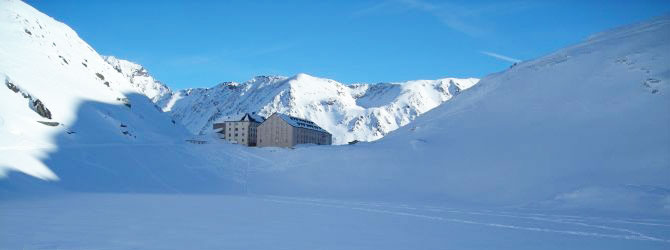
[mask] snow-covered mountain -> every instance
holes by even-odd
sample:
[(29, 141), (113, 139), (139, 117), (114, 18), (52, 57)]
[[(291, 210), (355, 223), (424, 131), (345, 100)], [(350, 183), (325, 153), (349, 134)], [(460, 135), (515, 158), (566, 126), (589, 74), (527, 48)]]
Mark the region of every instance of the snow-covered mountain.
[[(290, 153), (273, 151), (259, 153), (264, 161), (258, 161), (253, 190), (295, 196), (327, 196), (384, 197), (416, 199), (447, 199), (476, 203), (527, 204), (544, 200), (536, 205), (574, 209), (598, 209), (614, 211), (651, 211), (670, 214), (669, 176), (670, 170), (670, 15), (597, 34), (583, 42), (539, 58), (521, 63), (505, 71), (487, 76), (476, 85), (453, 100), (426, 113), (407, 126), (401, 128), (375, 142), (326, 149), (317, 147), (298, 148)], [(261, 169), (273, 169), (265, 173)]]
[[(0, 5), (0, 111), (0, 175), (11, 169), (44, 179), (56, 179), (60, 177), (45, 164), (46, 152), (61, 151), (67, 147), (79, 147), (83, 145), (113, 145), (159, 143), (169, 143), (181, 140), (190, 135), (183, 127), (173, 121), (145, 96), (169, 91), (166, 87), (147, 84), (151, 79), (141, 67), (116, 61), (110, 57), (107, 61), (77, 35), (72, 29), (22, 2), (13, 0), (1, 0)], [(107, 62), (117, 62), (123, 74)], [(133, 82), (127, 79), (128, 74), (134, 78)]]
[(200, 88), (177, 91), (158, 102), (159, 106), (172, 115), (173, 119), (182, 123), (193, 133), (202, 134), (211, 130), (212, 123), (221, 120), (225, 120), (246, 112), (254, 112), (267, 117), (276, 111), (311, 120), (334, 135), (334, 144), (344, 144), (351, 141), (371, 141), (381, 138), (390, 132), (408, 124), (418, 116), (436, 107), (477, 83), (478, 79), (471, 78), (465, 79), (447, 78), (435, 80), (422, 80), (399, 83), (360, 84), (346, 85), (333, 80), (315, 77), (305, 74), (299, 74), (293, 77), (271, 76), (258, 76), (244, 83), (226, 82), (211, 88)]
[(105, 56), (104, 59), (118, 72), (124, 75), (135, 89), (136, 91), (145, 95), (154, 102), (156, 102), (162, 97), (168, 95), (172, 92), (169, 87), (152, 77), (144, 67), (136, 63), (125, 60), (119, 59), (113, 56)]
[(206, 134), (212, 131), (212, 123), (238, 117), (242, 114), (254, 112), (267, 118), (275, 111), (311, 120), (331, 133), (335, 144), (343, 144), (353, 141), (371, 141), (379, 139), (390, 132), (408, 124), (418, 116), (440, 105), (478, 82), (477, 78), (447, 78), (435, 80), (420, 80), (396, 83), (354, 84), (346, 85), (330, 79), (319, 78), (305, 74), (299, 74), (292, 77), (276, 76), (258, 76), (243, 83), (225, 82), (210, 88), (193, 88), (173, 92), (165, 85), (151, 76), (144, 67), (136, 63), (114, 57), (103, 57), (115, 70), (124, 75), (135, 91), (145, 95), (158, 105), (176, 121), (182, 124), (193, 134)]

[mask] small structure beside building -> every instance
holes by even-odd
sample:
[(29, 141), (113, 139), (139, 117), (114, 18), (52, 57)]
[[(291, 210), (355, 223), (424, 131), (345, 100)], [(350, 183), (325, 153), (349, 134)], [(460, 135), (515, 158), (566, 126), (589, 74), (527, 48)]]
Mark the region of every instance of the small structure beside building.
[(278, 113), (274, 113), (258, 126), (258, 138), (257, 145), (261, 147), (292, 147), (298, 144), (309, 144), (328, 145), (332, 144), (332, 135), (311, 121)]
[(241, 119), (232, 121), (225, 121), (221, 123), (214, 123), (213, 128), (217, 133), (221, 134), (221, 138), (222, 138), (230, 142), (247, 146), (256, 146), (257, 138), (257, 129), (260, 124), (265, 120), (263, 117), (259, 116), (254, 113), (246, 113)]

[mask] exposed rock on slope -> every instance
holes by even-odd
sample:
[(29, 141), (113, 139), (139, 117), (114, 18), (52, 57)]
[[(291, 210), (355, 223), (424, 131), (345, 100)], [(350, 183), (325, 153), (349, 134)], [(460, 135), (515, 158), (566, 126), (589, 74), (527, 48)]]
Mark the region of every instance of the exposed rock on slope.
[(40, 100), (34, 97), (25, 90), (21, 89), (20, 87), (16, 85), (7, 77), (5, 77), (5, 84), (7, 88), (16, 93), (21, 95), (25, 98), (28, 99), (29, 107), (38, 114), (44, 118), (50, 119), (52, 118), (51, 113)]
[[(119, 62), (121, 70), (132, 69), (128, 75), (120, 73), (99, 55), (68, 26), (47, 16), (21, 1), (11, 0), (0, 0), (0, 83), (7, 87), (0, 87), (0, 177), (11, 169), (43, 179), (58, 179), (59, 173), (53, 171), (43, 162), (47, 152), (58, 151), (82, 145), (94, 147), (101, 145), (174, 142), (189, 135), (183, 127), (173, 124), (168, 116), (155, 107), (154, 103), (142, 95), (158, 95), (169, 90), (156, 84), (149, 84), (151, 78), (140, 68)], [(84, 170), (106, 171), (95, 166), (90, 166)], [(50, 167), (62, 167), (67, 162), (61, 162)], [(127, 75), (133, 76), (133, 81), (126, 80)], [(132, 171), (135, 165), (128, 164)]]

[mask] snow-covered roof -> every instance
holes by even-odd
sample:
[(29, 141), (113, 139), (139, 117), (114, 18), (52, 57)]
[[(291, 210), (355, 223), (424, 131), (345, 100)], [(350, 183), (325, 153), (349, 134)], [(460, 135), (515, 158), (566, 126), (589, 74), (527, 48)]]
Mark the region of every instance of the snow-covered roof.
[(249, 117), (249, 120), (255, 121), (256, 122), (261, 123), (265, 121), (265, 118), (261, 116), (254, 113), (251, 114), (247, 113), (239, 120), (245, 120), (246, 117)]
[(261, 123), (266, 120), (265, 119), (265, 118), (261, 116), (254, 113), (244, 113), (246, 114), (241, 114), (230, 116), (226, 116), (216, 120), (214, 123), (233, 122), (240, 121), (244, 121), (247, 116), (249, 116), (250, 120), (260, 123)]
[(318, 131), (328, 133), (328, 132), (311, 121), (291, 116), (285, 114), (277, 113), (276, 114), (290, 125), (294, 127), (309, 129)]

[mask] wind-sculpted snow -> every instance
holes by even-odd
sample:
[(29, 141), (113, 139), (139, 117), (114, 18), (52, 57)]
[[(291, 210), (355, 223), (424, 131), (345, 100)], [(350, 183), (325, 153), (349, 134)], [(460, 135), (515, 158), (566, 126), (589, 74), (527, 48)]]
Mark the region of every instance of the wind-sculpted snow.
[(213, 122), (229, 119), (241, 113), (254, 112), (267, 117), (275, 112), (279, 112), (311, 120), (334, 135), (334, 144), (344, 144), (351, 141), (371, 141), (381, 138), (390, 132), (408, 124), (417, 117), (447, 101), (460, 92), (476, 84), (478, 80), (473, 78), (465, 79), (448, 78), (435, 80), (424, 80), (399, 83), (361, 84), (345, 85), (333, 80), (315, 77), (304, 74), (299, 74), (290, 78), (278, 76), (260, 76), (244, 83), (226, 82), (211, 88), (181, 90), (161, 99), (158, 104), (175, 119), (197, 134), (207, 133), (211, 130)]

